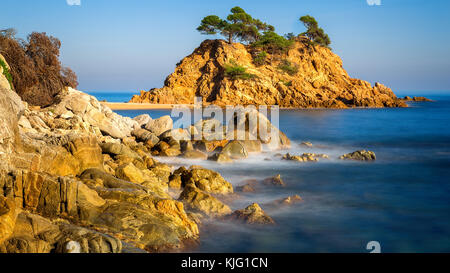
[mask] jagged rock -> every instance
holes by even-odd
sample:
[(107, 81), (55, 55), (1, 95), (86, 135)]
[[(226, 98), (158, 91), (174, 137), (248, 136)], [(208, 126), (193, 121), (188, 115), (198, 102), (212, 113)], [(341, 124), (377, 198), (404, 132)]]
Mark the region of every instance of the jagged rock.
[(241, 142), (246, 150), (250, 153), (260, 153), (262, 150), (262, 146), (261, 141), (257, 140), (242, 140), (239, 142)]
[[(309, 46), (309, 40), (305, 38), (299, 38), (288, 52), (281, 57), (272, 58), (270, 53), (264, 66), (255, 66), (252, 55), (253, 47), (236, 43), (231, 45), (222, 40), (205, 40), (193, 53), (182, 60), (177, 66), (174, 72), (166, 80), (163, 88), (142, 92), (140, 96), (134, 96), (130, 102), (137, 103), (184, 104), (193, 104), (195, 95), (202, 95), (204, 103), (212, 103), (220, 106), (233, 105), (278, 105), (282, 107), (296, 107), (309, 108), (313, 107), (332, 108), (363, 107), (405, 107), (404, 103), (396, 97), (390, 89), (378, 83), (373, 87), (368, 82), (350, 78), (343, 67), (342, 60), (328, 48), (317, 46), (313, 49)], [(231, 60), (248, 69), (246, 70), (256, 76), (250, 80), (234, 80), (224, 75), (224, 67), (229, 64)], [(278, 68), (279, 64), (286, 59), (294, 66), (298, 66), (298, 72), (294, 75), (289, 75)], [(291, 83), (286, 87), (285, 82)]]
[(242, 210), (238, 210), (233, 213), (230, 217), (232, 219), (243, 221), (248, 224), (260, 224), (267, 225), (267, 224), (271, 225), (275, 224), (274, 220), (264, 212), (261, 208), (257, 203), (253, 203), (253, 204)]
[(195, 169), (187, 170), (182, 173), (182, 180), (184, 186), (190, 185), (194, 185), (199, 188), (199, 189), (208, 193), (217, 194), (229, 194), (233, 193), (233, 189), (232, 184), (228, 182), (217, 172), (210, 170), (202, 168), (197, 168)]
[(159, 136), (165, 132), (169, 130), (172, 130), (173, 126), (173, 121), (171, 117), (169, 116), (163, 116), (163, 117), (153, 120), (152, 120), (146, 124), (145, 129), (153, 133), (157, 136)]
[(345, 160), (351, 160), (368, 161), (372, 161), (376, 160), (376, 156), (374, 152), (372, 151), (360, 150), (362, 151), (358, 151), (341, 156), (340, 159)]
[(98, 102), (98, 100), (92, 96), (86, 94), (71, 88), (68, 89), (60, 93), (58, 96), (59, 103), (50, 107), (48, 110), (53, 112), (55, 115), (60, 116), (64, 114), (69, 110), (75, 115), (79, 117), (90, 126), (94, 126), (100, 129), (100, 131), (115, 138), (121, 139), (131, 135), (131, 131), (135, 128), (139, 126), (137, 121), (135, 121), (130, 118), (121, 116), (113, 112), (106, 106)]
[(147, 114), (142, 114), (144, 115), (140, 115), (132, 119), (134, 120), (138, 123), (139, 127), (141, 127), (145, 125), (151, 121), (153, 119)]
[(217, 217), (218, 216), (223, 216), (231, 213), (231, 209), (227, 206), (214, 197), (206, 193), (192, 185), (187, 185), (184, 190), (180, 195), (179, 200), (185, 203), (189, 209), (203, 213), (209, 216)]
[(295, 195), (279, 199), (274, 201), (267, 204), (266, 205), (267, 207), (271, 207), (274, 208), (290, 206), (303, 202), (303, 199), (298, 195)]
[(284, 181), (282, 179), (280, 174), (278, 174), (278, 175), (264, 179), (263, 182), (265, 185), (272, 186), (279, 186), (284, 187), (285, 185)]

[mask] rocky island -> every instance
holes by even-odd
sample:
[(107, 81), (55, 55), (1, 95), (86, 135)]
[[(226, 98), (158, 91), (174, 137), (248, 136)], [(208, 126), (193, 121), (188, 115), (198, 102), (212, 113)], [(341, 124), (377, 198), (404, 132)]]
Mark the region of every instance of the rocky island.
[[(164, 87), (153, 89), (147, 92), (143, 91), (131, 99), (129, 103), (180, 104), (192, 104), (195, 97), (202, 97), (203, 102), (222, 106), (231, 105), (277, 105), (288, 108), (339, 108), (362, 107), (406, 107), (405, 103), (394, 94), (391, 89), (378, 82), (373, 86), (368, 82), (350, 77), (343, 67), (343, 62), (330, 48), (331, 41), (312, 16), (304, 16), (299, 19), (305, 26), (307, 31), (296, 36), (291, 33), (284, 37), (277, 34), (274, 27), (253, 18), (239, 7), (231, 8), (231, 13), (225, 21), (214, 15), (205, 17), (197, 30), (205, 34), (214, 34), (221, 33), (229, 40), (206, 40), (191, 54), (178, 63), (174, 72), (165, 80)], [(234, 43), (234, 39), (238, 39), (243, 43)]]

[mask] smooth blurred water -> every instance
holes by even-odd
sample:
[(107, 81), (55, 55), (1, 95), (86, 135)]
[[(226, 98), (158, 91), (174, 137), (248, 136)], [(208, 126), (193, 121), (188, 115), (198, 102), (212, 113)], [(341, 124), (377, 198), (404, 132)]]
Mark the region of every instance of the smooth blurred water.
[[(232, 209), (240, 209), (256, 201), (264, 208), (265, 203), (297, 193), (305, 200), (301, 204), (285, 209), (267, 211), (278, 224), (273, 227), (257, 227), (227, 222), (213, 221), (202, 227), (201, 246), (194, 251), (205, 252), (367, 252), (366, 246), (369, 241), (379, 241), (383, 252), (450, 252), (450, 96), (433, 97), (437, 102), (412, 103), (410, 108), (398, 109), (303, 110), (283, 110), (280, 115), (280, 127), (294, 143), (290, 153), (319, 152), (331, 155), (331, 160), (323, 160), (317, 163), (297, 163), (282, 161), (275, 158), (273, 153), (252, 156), (247, 160), (228, 165), (219, 165), (212, 162), (200, 162), (177, 159), (169, 162), (184, 165), (199, 164), (218, 171), (228, 180), (238, 186), (247, 178), (261, 178), (281, 174), (287, 188), (267, 188), (260, 192), (252, 194), (243, 194), (231, 204)], [(337, 156), (360, 149), (368, 149), (376, 152), (378, 160), (372, 163), (340, 161)], [(133, 117), (147, 112), (154, 118), (171, 113), (166, 110), (146, 111), (116, 111), (122, 115)], [(301, 141), (309, 141), (321, 147), (312, 149), (299, 147)], [(273, 161), (264, 161), (269, 157)]]

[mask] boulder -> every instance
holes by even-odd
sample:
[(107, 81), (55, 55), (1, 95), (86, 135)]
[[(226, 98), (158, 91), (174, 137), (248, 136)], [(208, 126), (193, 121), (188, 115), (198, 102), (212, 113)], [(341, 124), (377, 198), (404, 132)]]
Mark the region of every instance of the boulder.
[(146, 180), (145, 176), (141, 170), (136, 167), (133, 163), (130, 163), (119, 166), (116, 170), (116, 176), (121, 179), (135, 183), (140, 184), (141, 184)]
[(213, 155), (209, 157), (208, 156), (208, 160), (215, 161), (218, 163), (231, 163), (234, 161), (226, 154), (221, 153), (217, 153)]
[(361, 150), (352, 153), (346, 154), (340, 157), (341, 160), (349, 160), (368, 161), (374, 161), (376, 160), (376, 156), (374, 152), (372, 151)]
[(206, 215), (215, 217), (222, 216), (226, 215), (231, 213), (231, 209), (216, 198), (192, 185), (187, 185), (179, 197), (179, 200), (184, 202), (188, 208), (194, 211), (203, 213)]
[(132, 134), (138, 141), (143, 142), (147, 144), (150, 144), (151, 147), (155, 146), (160, 140), (155, 134), (147, 130), (142, 128), (139, 128), (132, 131)]
[(244, 159), (248, 157), (248, 152), (242, 142), (238, 141), (232, 141), (225, 145), (225, 146), (222, 151), (221, 154), (225, 155), (231, 158), (232, 159)]
[(208, 155), (200, 151), (196, 150), (190, 150), (185, 152), (184, 152), (182, 156), (183, 158), (192, 159), (197, 159), (206, 160), (208, 159)]
[(125, 145), (117, 143), (102, 143), (100, 145), (103, 153), (108, 154), (112, 156), (117, 156), (121, 155), (126, 156), (133, 158), (137, 158), (138, 156), (135, 152)]
[(145, 129), (153, 133), (157, 136), (159, 136), (165, 132), (169, 130), (172, 130), (173, 126), (173, 121), (171, 117), (169, 116), (163, 116), (163, 117), (153, 120), (152, 120), (145, 125)]
[(199, 188), (199, 189), (208, 193), (217, 194), (229, 194), (233, 193), (233, 188), (232, 184), (228, 182), (217, 172), (210, 170), (202, 168), (198, 168), (185, 171), (182, 175), (183, 186), (193, 185)]
[(271, 217), (267, 215), (257, 203), (253, 203), (253, 204), (249, 206), (244, 209), (235, 211), (231, 216), (230, 214), (230, 219), (234, 219), (237, 220), (242, 221), (248, 224), (272, 225), (276, 223), (275, 222)]
[(144, 115), (140, 115), (132, 119), (134, 120), (138, 123), (139, 127), (141, 127), (145, 125), (151, 121), (153, 119), (147, 114), (142, 114)]

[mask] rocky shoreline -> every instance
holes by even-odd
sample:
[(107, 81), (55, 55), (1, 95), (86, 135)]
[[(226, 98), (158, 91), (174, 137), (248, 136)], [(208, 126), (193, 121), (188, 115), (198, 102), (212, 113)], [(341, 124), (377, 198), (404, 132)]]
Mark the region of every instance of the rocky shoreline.
[[(177, 140), (184, 135), (191, 139), (195, 132), (204, 128), (218, 125), (216, 120), (203, 120), (186, 129), (174, 129), (172, 119), (168, 116), (153, 120), (149, 115), (142, 115), (133, 119), (120, 116), (91, 96), (79, 91), (69, 88), (59, 94), (58, 103), (46, 108), (32, 107), (21, 101), (1, 75), (0, 80), (0, 119), (4, 124), (0, 130), (0, 253), (69, 253), (74, 252), (93, 253), (158, 252), (182, 251), (199, 244), (200, 230), (203, 221), (216, 218), (256, 225), (277, 224), (258, 204), (254, 203), (247, 207), (233, 212), (228, 204), (242, 192), (256, 191), (262, 187), (283, 187), (284, 183), (280, 175), (257, 181), (248, 181), (235, 188), (218, 173), (200, 166), (175, 167), (158, 161), (156, 157), (173, 157), (214, 161), (219, 165), (246, 159), (250, 153), (260, 153), (264, 147), (283, 150), (289, 148), (291, 144), (286, 135), (280, 132), (275, 140), (276, 146), (270, 146), (271, 139), (258, 136), (257, 140), (230, 141), (225, 140)], [(279, 160), (308, 161), (326, 160), (327, 156), (311, 154), (297, 155), (280, 155)], [(303, 200), (297, 195), (270, 202), (262, 207), (277, 207), (295, 204)], [(362, 151), (344, 156), (343, 159), (374, 160), (375, 156), (368, 152)], [(271, 125), (267, 119), (267, 125), (274, 130), (278, 130)], [(247, 129), (246, 134), (255, 133)]]

